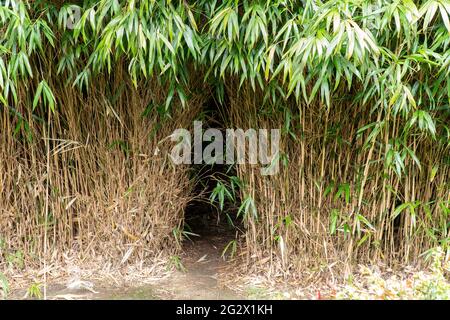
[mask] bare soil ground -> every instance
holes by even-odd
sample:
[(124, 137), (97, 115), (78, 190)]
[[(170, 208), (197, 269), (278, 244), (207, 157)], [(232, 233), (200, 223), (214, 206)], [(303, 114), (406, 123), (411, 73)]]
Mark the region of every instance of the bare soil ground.
[[(198, 300), (209, 299), (233, 300), (246, 298), (243, 294), (232, 290), (226, 286), (220, 274), (227, 267), (227, 263), (221, 256), (224, 248), (234, 236), (233, 231), (227, 230), (222, 226), (209, 227), (199, 230), (201, 235), (185, 241), (184, 252), (179, 256), (181, 264), (178, 269), (162, 279), (150, 284), (143, 284), (135, 283), (131, 286), (115, 286), (93, 281), (83, 281), (71, 288), (64, 284), (49, 284), (47, 292), (48, 299), (174, 299), (189, 299)], [(10, 298), (21, 298), (26, 297), (26, 288), (14, 291)]]
[(223, 250), (227, 243), (227, 238), (220, 234), (216, 235), (209, 235), (206, 237), (198, 239), (191, 243), (187, 244), (181, 260), (185, 268), (185, 272), (177, 272), (167, 279), (163, 280), (161, 286), (168, 288), (165, 297), (172, 299), (222, 299), (226, 300), (235, 299), (243, 299), (244, 297), (226, 287), (220, 277), (220, 271), (226, 267), (226, 263), (221, 256)]

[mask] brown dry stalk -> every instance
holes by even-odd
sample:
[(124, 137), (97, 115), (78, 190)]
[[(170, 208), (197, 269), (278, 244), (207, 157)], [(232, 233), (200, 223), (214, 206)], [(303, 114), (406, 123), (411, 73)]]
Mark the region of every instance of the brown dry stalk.
[[(58, 108), (51, 120), (51, 126), (31, 119), (41, 111), (36, 110), (33, 115), (25, 99), (18, 109), (29, 122), (33, 140), (28, 140), (23, 126), (14, 134), (18, 119), (3, 109), (0, 122), (3, 133), (0, 139), (0, 211), (2, 215), (0, 222), (0, 236), (7, 246), (1, 256), (5, 258), (20, 253), (23, 263), (13, 264), (18, 268), (40, 268), (44, 262), (44, 278), (46, 267), (63, 259), (63, 255), (71, 255), (87, 262), (99, 257), (117, 266), (131, 247), (132, 253), (127, 262), (142, 261), (163, 251), (170, 254), (180, 249), (174, 238), (174, 229), (182, 228), (185, 206), (192, 196), (192, 184), (187, 166), (173, 166), (168, 159), (168, 149), (172, 145), (159, 142), (171, 134), (176, 128), (190, 128), (202, 105), (204, 97), (195, 92), (191, 93), (190, 104), (184, 109), (175, 106), (170, 118), (166, 118), (157, 111), (158, 104), (163, 104), (167, 89), (155, 83), (142, 83), (137, 91), (122, 73), (118, 72), (114, 78), (99, 79), (87, 94), (65, 86), (57, 80), (49, 82), (55, 92)], [(145, 115), (141, 114), (150, 103), (155, 107)], [(26, 88), (21, 88), (24, 97)]]
[[(296, 136), (296, 141), (288, 133), (282, 136), (280, 149), (288, 156), (289, 164), (282, 167), (279, 174), (272, 176), (261, 176), (259, 170), (245, 165), (238, 166), (237, 175), (247, 184), (242, 194), (251, 194), (256, 203), (259, 217), (258, 221), (249, 217), (245, 236), (248, 261), (250, 270), (262, 256), (269, 256), (273, 273), (282, 268), (285, 272), (303, 270), (308, 266), (320, 271), (331, 265), (335, 268), (373, 262), (391, 264), (402, 262), (415, 263), (420, 261), (419, 255), (428, 249), (440, 244), (429, 235), (432, 230), (440, 230), (448, 221), (442, 209), (434, 199), (449, 199), (450, 193), (448, 182), (449, 168), (442, 165), (433, 180), (429, 179), (432, 169), (441, 158), (437, 155), (449, 151), (432, 144), (413, 144), (415, 153), (420, 155), (422, 169), (418, 170), (411, 160), (406, 166), (406, 173), (401, 179), (393, 171), (387, 172), (380, 158), (384, 153), (383, 147), (372, 142), (367, 149), (362, 147), (367, 134), (355, 139), (356, 131), (370, 121), (380, 121), (380, 113), (371, 114), (362, 106), (356, 113), (354, 105), (343, 105), (328, 110), (319, 104), (299, 105), (294, 101), (286, 101), (293, 114), (300, 109), (299, 117), (292, 120), (291, 127)], [(230, 99), (229, 122), (230, 127), (249, 128), (283, 128), (285, 118), (276, 105), (263, 105), (262, 99), (253, 100), (261, 96), (246, 88), (239, 91), (232, 84), (228, 91)], [(395, 219), (391, 216), (400, 203), (417, 201), (424, 204), (415, 209), (415, 220), (411, 217), (412, 212), (407, 210)], [(282, 235), (289, 262), (285, 267), (276, 235)], [(344, 193), (338, 195), (338, 186), (348, 184), (350, 200), (346, 202)], [(390, 137), (396, 137), (397, 131), (383, 131), (387, 145)], [(333, 212), (337, 214), (335, 230), (331, 235), (331, 228)], [(288, 228), (282, 222), (288, 215), (293, 221)], [(366, 225), (361, 216), (367, 219), (372, 227)], [(344, 232), (344, 225), (348, 225), (347, 233)], [(334, 188), (326, 190), (334, 183)], [(401, 121), (399, 117), (395, 121)]]

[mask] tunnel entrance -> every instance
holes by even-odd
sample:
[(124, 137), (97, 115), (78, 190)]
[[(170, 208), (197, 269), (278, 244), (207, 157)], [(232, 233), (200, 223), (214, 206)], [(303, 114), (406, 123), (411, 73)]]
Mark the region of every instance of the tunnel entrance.
[[(237, 233), (240, 229), (240, 223), (237, 217), (239, 199), (238, 190), (233, 193), (235, 199), (231, 199), (227, 196), (221, 201), (222, 196), (219, 189), (224, 188), (230, 189), (230, 182), (236, 174), (234, 165), (222, 164), (202, 164), (191, 164), (191, 179), (195, 183), (193, 200), (189, 202), (185, 209), (185, 216), (184, 227), (185, 231), (196, 234), (188, 238), (193, 241), (210, 237), (222, 237), (228, 241), (235, 239)], [(223, 114), (225, 101), (222, 105), (212, 94), (200, 117), (203, 132), (210, 128), (219, 129), (225, 137), (225, 131)], [(212, 141), (202, 141), (202, 152)], [(190, 152), (194, 153), (194, 149)]]
[(195, 176), (196, 184), (194, 188), (195, 197), (187, 206), (185, 210), (185, 229), (190, 232), (194, 233), (201, 237), (204, 237), (217, 234), (233, 233), (237, 222), (235, 218), (237, 211), (234, 211), (234, 204), (226, 200), (222, 210), (218, 202), (210, 200), (219, 180), (228, 178), (223, 174), (228, 170), (221, 165), (211, 165), (207, 166), (195, 165), (193, 169)]

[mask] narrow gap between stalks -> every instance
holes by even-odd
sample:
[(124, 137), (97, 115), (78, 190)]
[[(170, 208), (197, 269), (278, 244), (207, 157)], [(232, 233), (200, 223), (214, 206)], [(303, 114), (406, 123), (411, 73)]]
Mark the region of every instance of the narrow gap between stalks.
[[(236, 217), (237, 211), (236, 202), (225, 201), (223, 208), (219, 208), (217, 201), (211, 202), (210, 197), (219, 180), (226, 184), (229, 177), (235, 175), (235, 167), (225, 164), (215, 164), (211, 165), (203, 164), (191, 164), (192, 178), (195, 182), (194, 193), (194, 199), (188, 203), (185, 209), (185, 226), (184, 230), (186, 235), (185, 246), (202, 246), (204, 243), (214, 239), (214, 243), (216, 243), (217, 251), (221, 254), (225, 246), (236, 237), (236, 233), (239, 228), (240, 223)], [(201, 117), (203, 131), (209, 128), (219, 129), (225, 134), (222, 112), (224, 106), (212, 96), (206, 104)], [(203, 142), (202, 148), (203, 150), (210, 142)]]

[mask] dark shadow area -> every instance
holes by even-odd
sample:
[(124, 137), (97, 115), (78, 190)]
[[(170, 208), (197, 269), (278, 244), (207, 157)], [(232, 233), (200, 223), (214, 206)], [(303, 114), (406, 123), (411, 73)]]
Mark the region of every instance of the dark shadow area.
[[(230, 178), (235, 175), (235, 169), (233, 165), (221, 164), (203, 164), (191, 164), (191, 170), (192, 178), (195, 182), (194, 194), (195, 198), (189, 203), (185, 209), (185, 231), (199, 235), (190, 237), (194, 242), (196, 239), (213, 236), (222, 236), (228, 240), (234, 239), (240, 223), (236, 217), (238, 209), (237, 205), (238, 201), (225, 200), (222, 210), (219, 207), (218, 201), (211, 202), (210, 198), (219, 180), (227, 186)], [(217, 100), (212, 97), (206, 105), (201, 117), (203, 132), (209, 128), (219, 129), (225, 138), (225, 130), (222, 119), (221, 111), (223, 107)], [(202, 143), (202, 150), (211, 143), (208, 141)]]
[(200, 236), (204, 237), (210, 235), (215, 235), (219, 233), (226, 233), (233, 232), (235, 229), (226, 216), (235, 217), (237, 212), (231, 212), (232, 206), (230, 203), (226, 203), (224, 209), (220, 210), (215, 202), (211, 204), (210, 197), (217, 183), (217, 179), (223, 175), (222, 170), (226, 169), (221, 165), (197, 165), (192, 167), (196, 176), (197, 182), (194, 190), (196, 198), (188, 204), (185, 210), (185, 229)]

